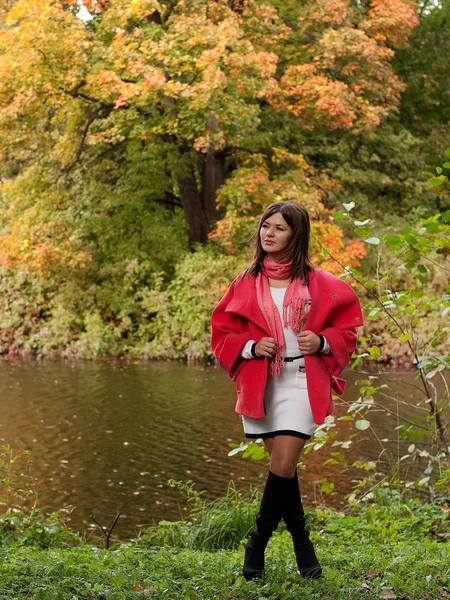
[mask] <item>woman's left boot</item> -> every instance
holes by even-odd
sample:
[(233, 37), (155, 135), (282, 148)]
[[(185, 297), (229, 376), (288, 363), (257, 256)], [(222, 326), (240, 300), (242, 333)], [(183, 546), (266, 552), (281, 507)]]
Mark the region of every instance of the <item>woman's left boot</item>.
[(302, 504), (297, 474), (291, 479), (289, 479), (289, 485), (283, 509), (283, 517), (287, 528), (293, 539), (295, 555), (299, 571), (302, 576), (312, 578), (319, 577), (322, 573), (322, 568), (316, 556), (313, 545), (309, 537), (309, 532), (306, 528), (304, 510)]

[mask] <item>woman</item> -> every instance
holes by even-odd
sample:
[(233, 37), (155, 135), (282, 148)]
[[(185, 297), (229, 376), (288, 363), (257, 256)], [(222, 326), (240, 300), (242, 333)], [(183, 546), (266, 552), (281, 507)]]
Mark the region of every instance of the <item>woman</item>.
[(245, 433), (248, 438), (263, 438), (270, 457), (269, 472), (256, 522), (256, 530), (251, 532), (246, 549), (243, 573), (247, 580), (262, 577), (264, 566), (264, 551), (271, 535), (282, 518), (293, 538), (295, 554), (300, 574), (306, 577), (319, 576), (322, 571), (306, 528), (296, 469), (304, 446), (318, 425), (334, 410), (331, 389), (340, 394), (346, 383), (337, 377), (349, 362), (357, 341), (356, 327), (364, 324), (358, 296), (346, 283), (327, 272), (314, 268), (308, 257), (310, 230), (309, 215), (303, 207), (291, 202), (277, 202), (267, 208), (260, 219), (253, 260), (247, 269), (236, 277), (212, 314), (212, 350), (219, 363), (236, 383), (237, 391), (236, 411), (241, 414)]

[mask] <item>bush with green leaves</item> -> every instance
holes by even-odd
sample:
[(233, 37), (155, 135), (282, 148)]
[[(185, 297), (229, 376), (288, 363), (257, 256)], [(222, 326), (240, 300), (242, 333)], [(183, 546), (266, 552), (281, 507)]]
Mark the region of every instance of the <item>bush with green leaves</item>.
[(161, 280), (152, 288), (145, 289), (141, 292), (143, 308), (153, 316), (151, 330), (154, 337), (148, 344), (148, 355), (160, 358), (186, 359), (190, 361), (211, 359), (210, 336), (210, 318), (212, 309), (229, 286), (230, 281), (247, 265), (246, 258), (230, 255), (225, 255), (213, 245), (209, 247), (198, 247), (194, 253), (186, 255), (176, 268), (174, 276), (167, 288), (163, 289)]

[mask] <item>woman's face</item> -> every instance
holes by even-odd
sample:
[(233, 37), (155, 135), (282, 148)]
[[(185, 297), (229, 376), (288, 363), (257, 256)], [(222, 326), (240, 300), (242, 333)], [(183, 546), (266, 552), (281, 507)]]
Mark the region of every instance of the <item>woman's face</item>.
[(282, 257), (284, 249), (286, 248), (292, 236), (293, 232), (291, 228), (286, 222), (280, 212), (277, 212), (263, 221), (260, 231), (260, 239), (263, 250), (264, 250), (269, 258), (276, 261), (277, 259)]

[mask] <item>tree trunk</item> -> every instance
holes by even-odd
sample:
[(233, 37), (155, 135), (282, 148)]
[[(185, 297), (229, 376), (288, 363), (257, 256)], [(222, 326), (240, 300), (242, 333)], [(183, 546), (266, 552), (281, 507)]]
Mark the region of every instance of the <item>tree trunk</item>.
[(209, 230), (207, 218), (201, 202), (201, 196), (193, 173), (183, 175), (178, 177), (178, 183), (180, 190), (180, 195), (185, 217), (188, 224), (189, 232), (189, 237), (191, 245), (198, 242), (202, 244), (206, 243)]
[[(185, 217), (189, 228), (189, 236), (191, 244), (198, 243), (205, 244), (209, 233), (215, 225), (220, 216), (216, 206), (217, 191), (224, 181), (225, 169), (225, 155), (221, 153), (216, 153), (211, 149), (206, 155), (199, 157), (198, 167), (199, 171), (197, 178), (187, 154), (183, 155), (186, 161), (180, 165), (177, 180), (180, 191), (180, 195)], [(201, 182), (201, 191), (197, 183), (199, 178)]]
[(202, 185), (201, 196), (202, 204), (204, 208), (208, 223), (209, 231), (214, 227), (216, 223), (221, 217), (216, 204), (217, 192), (224, 182), (225, 170), (225, 157), (223, 153), (217, 153), (211, 148), (207, 153), (202, 165), (201, 172)]

